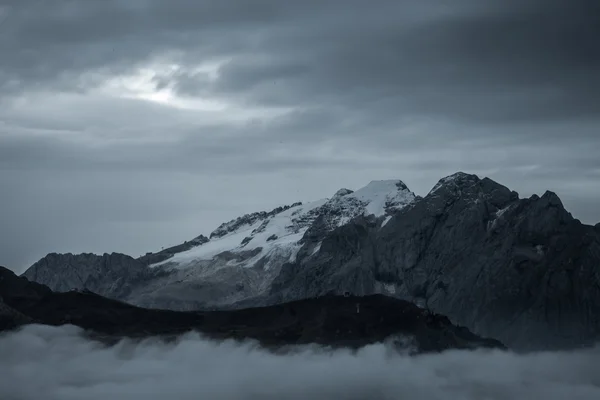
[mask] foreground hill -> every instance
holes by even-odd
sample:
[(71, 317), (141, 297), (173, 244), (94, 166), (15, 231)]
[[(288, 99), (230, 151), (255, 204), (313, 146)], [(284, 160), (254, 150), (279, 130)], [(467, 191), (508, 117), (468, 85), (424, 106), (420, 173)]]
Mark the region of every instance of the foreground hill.
[(29, 323), (37, 323), (53, 325), (71, 324), (87, 329), (92, 337), (110, 341), (123, 337), (142, 338), (152, 336), (172, 336), (195, 330), (215, 339), (256, 339), (264, 346), (277, 348), (282, 346), (313, 343), (336, 347), (358, 347), (392, 338), (409, 339), (419, 352), (440, 351), (453, 348), (470, 348), (479, 347), (504, 348), (498, 341), (480, 338), (465, 329), (452, 325), (447, 318), (429, 313), (408, 302), (379, 295), (361, 298), (353, 297), (328, 296), (267, 307), (232, 311), (190, 312), (144, 309), (106, 298), (90, 292), (73, 291), (62, 293), (55, 293), (45, 286), (15, 275), (7, 269), (0, 267), (0, 330), (10, 329)]

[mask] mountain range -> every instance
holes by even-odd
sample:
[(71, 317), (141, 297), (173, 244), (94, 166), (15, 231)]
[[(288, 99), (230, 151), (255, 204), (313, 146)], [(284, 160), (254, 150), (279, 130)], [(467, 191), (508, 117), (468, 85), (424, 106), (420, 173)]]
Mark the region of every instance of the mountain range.
[(54, 292), (45, 286), (17, 276), (10, 270), (0, 266), (0, 332), (16, 329), (28, 324), (41, 324), (53, 326), (74, 325), (83, 328), (87, 337), (108, 345), (115, 344), (125, 338), (136, 340), (154, 338), (171, 341), (186, 333), (196, 332), (212, 340), (255, 340), (264, 348), (275, 351), (284, 351), (292, 346), (314, 344), (335, 348), (357, 349), (373, 343), (387, 342), (399, 351), (412, 353), (437, 352), (452, 349), (506, 349), (503, 344), (495, 340), (478, 337), (465, 328), (453, 325), (446, 317), (428, 312), (409, 302), (380, 295), (364, 296), (326, 296), (316, 299), (308, 299), (266, 307), (224, 311), (193, 311), (187, 312), (141, 308), (103, 297), (89, 291)]
[(185, 243), (137, 258), (121, 254), (49, 254), (29, 268), (23, 275), (28, 280), (46, 285), (54, 291), (86, 290), (137, 306), (183, 311), (245, 308), (272, 305), (337, 294), (364, 296), (379, 294), (404, 300), (448, 317), (453, 323), (467, 327), (478, 335), (496, 338), (512, 348), (525, 350), (570, 348), (594, 344), (600, 337), (600, 224), (593, 226), (583, 224), (566, 211), (558, 196), (551, 192), (521, 200), (517, 193), (490, 179), (464, 173), (457, 173), (440, 180), (425, 197), (417, 196), (400, 180), (375, 181), (356, 191), (341, 189), (330, 198), (304, 204), (299, 203), (245, 215), (221, 225), (207, 236), (201, 235)]

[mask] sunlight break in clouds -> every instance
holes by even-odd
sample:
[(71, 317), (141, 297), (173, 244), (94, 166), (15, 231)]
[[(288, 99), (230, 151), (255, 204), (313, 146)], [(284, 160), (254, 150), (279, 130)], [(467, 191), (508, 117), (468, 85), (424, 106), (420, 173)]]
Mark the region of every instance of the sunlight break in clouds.
[(42, 399), (46, 400), (145, 399), (258, 399), (369, 399), (468, 400), (495, 399), (584, 400), (600, 398), (600, 349), (568, 353), (542, 353), (522, 355), (498, 351), (452, 351), (441, 354), (413, 357), (394, 355), (383, 345), (367, 346), (356, 353), (309, 348), (285, 355), (275, 355), (259, 349), (252, 343), (240, 344), (232, 342), (217, 343), (205, 340), (194, 334), (183, 336), (177, 343), (167, 344), (149, 340), (138, 344), (125, 341), (111, 348), (83, 339), (80, 329), (70, 326), (57, 328), (44, 326), (29, 326), (21, 331), (0, 336), (0, 398), (7, 400)]
[(192, 67), (184, 67), (175, 63), (151, 63), (129, 74), (113, 76), (104, 80), (96, 90), (90, 92), (111, 97), (126, 99), (142, 100), (181, 110), (211, 113), (216, 117), (224, 122), (247, 122), (251, 120), (268, 120), (283, 116), (293, 110), (291, 108), (270, 106), (253, 106), (236, 104), (230, 99), (218, 98), (213, 95), (204, 95), (186, 96), (176, 91), (173, 86), (174, 77), (182, 75), (193, 77), (197, 82), (204, 83), (207, 87), (215, 82), (219, 76), (219, 69), (227, 62), (223, 61), (218, 62), (214, 61)]
[(160, 87), (156, 80), (158, 76), (166, 76), (175, 74), (182, 68), (178, 65), (174, 64), (148, 67), (138, 69), (135, 73), (123, 76), (117, 76), (107, 79), (100, 88), (100, 92), (117, 97), (147, 100), (168, 106), (184, 109), (208, 111), (224, 111), (228, 106), (222, 102), (211, 99), (196, 98), (192, 99), (182, 99), (175, 93), (171, 87)]

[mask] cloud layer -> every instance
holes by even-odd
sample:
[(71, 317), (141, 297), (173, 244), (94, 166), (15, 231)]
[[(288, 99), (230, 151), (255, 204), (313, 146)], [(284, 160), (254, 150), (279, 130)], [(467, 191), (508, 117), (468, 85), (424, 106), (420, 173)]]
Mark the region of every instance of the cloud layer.
[(405, 1), (311, 0), (302, 2), (187, 0), (146, 0), (74, 1), (9, 0), (0, 5), (0, 148), (1, 225), (11, 227), (0, 236), (0, 262), (19, 270), (50, 251), (123, 251), (137, 254), (186, 240), (240, 214), (291, 202), (328, 197), (343, 185), (355, 189), (374, 179), (400, 178), (422, 195), (441, 177), (460, 170), (491, 176), (525, 195), (550, 189), (558, 192), (574, 215), (589, 223), (599, 222), (600, 212), (593, 201), (600, 196), (600, 78), (599, 74), (600, 7), (596, 1), (526, 0), (458, 1)]
[(591, 400), (600, 397), (600, 373), (597, 368), (600, 353), (597, 349), (570, 353), (543, 353), (519, 355), (508, 352), (453, 351), (437, 355), (412, 357), (395, 354), (383, 345), (368, 346), (353, 354), (347, 351), (332, 351), (316, 348), (299, 349), (285, 355), (274, 355), (259, 349), (251, 343), (244, 344), (229, 342), (217, 343), (204, 340), (196, 335), (187, 335), (171, 345), (149, 340), (140, 344), (124, 342), (110, 348), (85, 340), (77, 327), (28, 326), (20, 332), (0, 335), (0, 397), (4, 399), (39, 399), (41, 395), (48, 400), (85, 400), (115, 398), (140, 399), (261, 399), (397, 399), (401, 398), (430, 400), (449, 399), (558, 399)]

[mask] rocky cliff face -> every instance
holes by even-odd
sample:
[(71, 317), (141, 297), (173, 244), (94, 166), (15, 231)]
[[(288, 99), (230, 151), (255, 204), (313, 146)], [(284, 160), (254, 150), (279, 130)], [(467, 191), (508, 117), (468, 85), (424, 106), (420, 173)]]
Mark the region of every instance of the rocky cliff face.
[(83, 286), (102, 294), (143, 306), (185, 310), (203, 308), (236, 308), (272, 304), (348, 291), (356, 295), (383, 294), (407, 300), (444, 315), (484, 336), (494, 337), (513, 347), (524, 349), (573, 347), (600, 339), (600, 226), (583, 225), (565, 210), (559, 198), (551, 192), (525, 199), (494, 181), (459, 172), (443, 179), (423, 198), (413, 195), (401, 181), (377, 181), (358, 191), (340, 190), (330, 199), (303, 205), (298, 204), (268, 213), (256, 213), (220, 226), (215, 235), (183, 252), (173, 253), (160, 263), (147, 266), (148, 262), (115, 256), (120, 262), (94, 261), (86, 255), (78, 262), (40, 262), (24, 275), (57, 291)]
[(513, 347), (526, 349), (571, 347), (600, 339), (600, 236), (594, 227), (583, 225), (567, 212), (556, 195), (550, 192), (527, 199), (518, 199), (517, 194), (488, 179), (480, 179), (474, 175), (458, 174), (443, 180), (426, 196), (400, 211), (383, 228), (368, 219), (360, 219), (338, 229), (323, 241), (318, 256), (286, 265), (273, 283), (267, 303), (320, 295), (327, 292), (349, 290), (359, 295), (381, 292), (409, 300), (443, 314), (483, 335), (491, 335)]
[(199, 235), (193, 239), (185, 242), (181, 244), (164, 249), (156, 253), (150, 252), (139, 258), (138, 260), (148, 265), (159, 263), (169, 259), (170, 258), (179, 253), (187, 251), (196, 247), (205, 244), (211, 240), (203, 235)]
[(29, 280), (46, 285), (56, 291), (65, 292), (74, 289), (86, 289), (102, 295), (120, 299), (126, 298), (131, 292), (133, 288), (147, 283), (161, 276), (162, 271), (149, 269), (143, 261), (135, 259), (127, 255), (116, 253), (100, 255), (90, 254), (62, 254), (50, 253), (31, 267), (22, 275)]

